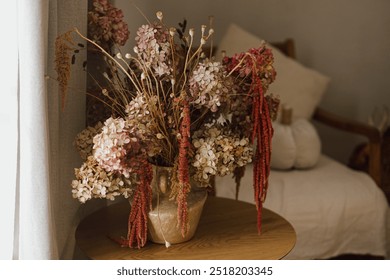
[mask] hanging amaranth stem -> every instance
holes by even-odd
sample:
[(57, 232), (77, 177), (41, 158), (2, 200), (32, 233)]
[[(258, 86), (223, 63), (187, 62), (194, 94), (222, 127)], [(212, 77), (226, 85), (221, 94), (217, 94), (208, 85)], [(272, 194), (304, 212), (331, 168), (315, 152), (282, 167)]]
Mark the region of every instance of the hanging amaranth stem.
[[(256, 148), (253, 163), (253, 183), (255, 199), (258, 215), (258, 231), (261, 232), (262, 207), (265, 200), (268, 186), (268, 178), (270, 171), (270, 165), (271, 143), (273, 132), (271, 121), (271, 116), (275, 116), (276, 114), (279, 101), (272, 97), (266, 98), (265, 93), (269, 85), (275, 78), (276, 73), (273, 67), (273, 56), (271, 50), (263, 45), (256, 49), (254, 47), (247, 52), (234, 55), (233, 57), (224, 57), (223, 62), (230, 75), (243, 78), (243, 83), (249, 82), (250, 89), (247, 95), (252, 106), (251, 118), (253, 125), (252, 135), (250, 135), (252, 144), (256, 143)], [(238, 187), (241, 175), (238, 170), (235, 174), (236, 183)]]
[(265, 200), (268, 186), (268, 179), (270, 171), (271, 145), (271, 141), (273, 133), (269, 108), (264, 95), (261, 79), (255, 75), (252, 76), (252, 87), (251, 92), (253, 100), (252, 116), (254, 125), (253, 127), (252, 140), (253, 144), (256, 140), (256, 148), (253, 166), (253, 183), (255, 196), (255, 200), (258, 213), (258, 231), (261, 232), (262, 207)]
[(188, 224), (188, 210), (187, 197), (189, 192), (191, 188), (190, 183), (189, 168), (188, 157), (188, 151), (190, 147), (190, 127), (191, 123), (190, 116), (190, 107), (188, 101), (184, 100), (183, 102), (182, 120), (180, 126), (180, 133), (181, 137), (179, 140), (179, 146), (178, 169), (178, 178), (179, 188), (177, 196), (178, 210), (178, 222), (181, 229), (181, 233), (183, 237), (186, 235), (189, 229)]
[(128, 228), (127, 239), (121, 240), (121, 245), (125, 247), (135, 248), (140, 248), (144, 246), (147, 240), (147, 229), (148, 213), (150, 209), (151, 205), (152, 196), (151, 183), (153, 177), (153, 173), (151, 164), (147, 162), (148, 161), (141, 157), (134, 159), (132, 168), (137, 175), (139, 179), (139, 183), (133, 197), (131, 208), (128, 221)]

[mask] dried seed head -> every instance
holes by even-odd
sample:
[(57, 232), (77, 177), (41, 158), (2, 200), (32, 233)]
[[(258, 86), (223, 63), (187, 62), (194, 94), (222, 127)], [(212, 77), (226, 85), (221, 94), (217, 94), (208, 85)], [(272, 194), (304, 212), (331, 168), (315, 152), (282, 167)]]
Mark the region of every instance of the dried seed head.
[(157, 139), (161, 139), (159, 140), (164, 139), (164, 136), (160, 133), (159, 133), (156, 135)]
[(169, 31), (170, 36), (174, 37), (174, 36), (176, 33), (176, 29), (172, 27), (171, 27)]
[(206, 25), (202, 25), (201, 28), (202, 36), (204, 36), (205, 28), (206, 30)]
[(156, 15), (159, 20), (162, 21), (163, 17), (163, 13), (161, 11), (157, 11), (159, 12), (156, 12)]

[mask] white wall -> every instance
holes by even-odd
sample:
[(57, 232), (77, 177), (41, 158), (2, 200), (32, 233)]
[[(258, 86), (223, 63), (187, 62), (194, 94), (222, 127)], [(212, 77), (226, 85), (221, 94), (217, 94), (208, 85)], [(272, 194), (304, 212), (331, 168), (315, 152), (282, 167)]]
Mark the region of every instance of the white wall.
[[(154, 20), (156, 11), (162, 10), (167, 23), (175, 27), (185, 17), (188, 21), (188, 25), (197, 28), (202, 24), (208, 24), (208, 15), (215, 16), (215, 43), (217, 44), (230, 22), (234, 22), (246, 29), (271, 42), (291, 37), (296, 41), (298, 61), (327, 75), (332, 79), (330, 86), (321, 104), (322, 107), (344, 116), (365, 122), (375, 107), (385, 105), (390, 106), (390, 15), (390, 0), (296, 0), (292, 1), (280, 0), (242, 0), (238, 1), (210, 0), (140, 0), (136, 1), (116, 0), (116, 5), (123, 9), (132, 32), (130, 41), (132, 45), (137, 27), (145, 21), (132, 4), (133, 1), (146, 15), (149, 19)], [(355, 144), (363, 139), (346, 134), (335, 134), (333, 130), (325, 129), (321, 126), (320, 131), (325, 143), (323, 148), (326, 153), (345, 163), (351, 150), (351, 141)]]

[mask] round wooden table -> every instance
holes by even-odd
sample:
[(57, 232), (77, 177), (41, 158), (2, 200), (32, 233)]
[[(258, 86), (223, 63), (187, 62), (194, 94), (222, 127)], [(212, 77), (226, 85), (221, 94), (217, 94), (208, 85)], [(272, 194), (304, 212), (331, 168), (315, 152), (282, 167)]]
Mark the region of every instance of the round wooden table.
[(208, 197), (202, 215), (197, 231), (193, 239), (185, 243), (175, 244), (168, 248), (163, 245), (148, 242), (142, 249), (123, 248), (108, 237), (115, 237), (126, 236), (127, 230), (127, 223), (130, 207), (127, 202), (115, 204), (97, 211), (82, 220), (76, 231), (76, 242), (79, 248), (91, 259), (110, 260), (108, 259), (125, 260), (131, 259), (156, 260), (162, 259), (175, 260), (204, 260), (208, 259), (217, 260), (227, 259), (236, 260), (280, 259), (287, 255), (295, 245), (296, 235), (294, 230), (290, 223), (277, 214), (267, 209), (263, 209), (262, 230), (261, 236), (257, 231), (257, 212), (254, 205), (247, 203), (224, 198)]

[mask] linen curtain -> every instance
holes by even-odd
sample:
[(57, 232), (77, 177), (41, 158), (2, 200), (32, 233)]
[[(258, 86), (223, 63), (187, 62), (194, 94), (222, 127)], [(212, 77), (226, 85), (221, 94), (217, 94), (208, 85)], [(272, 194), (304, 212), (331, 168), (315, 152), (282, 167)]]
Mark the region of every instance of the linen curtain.
[[(0, 205), (0, 223), (1, 227), (0, 250), (0, 259), (68, 259), (73, 257), (74, 245), (74, 230), (80, 218), (88, 209), (82, 208), (71, 196), (70, 185), (73, 175), (73, 168), (80, 166), (80, 160), (72, 144), (74, 136), (84, 127), (85, 94), (74, 94), (68, 100), (65, 111), (61, 112), (54, 71), (54, 43), (56, 36), (76, 26), (86, 35), (87, 1), (71, 0), (15, 0), (2, 2), (3, 12), (0, 29), (2, 36), (1, 53), (5, 61), (2, 66), (1, 79), (0, 126), (2, 130), (1, 145), (3, 153), (1, 162), (2, 194), (3, 199)], [(79, 92), (85, 92), (85, 73), (76, 65), (70, 87)], [(79, 59), (83, 60), (82, 53)]]

